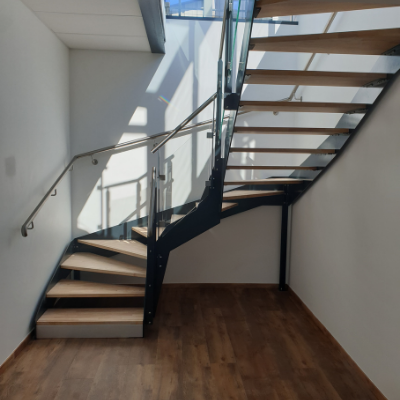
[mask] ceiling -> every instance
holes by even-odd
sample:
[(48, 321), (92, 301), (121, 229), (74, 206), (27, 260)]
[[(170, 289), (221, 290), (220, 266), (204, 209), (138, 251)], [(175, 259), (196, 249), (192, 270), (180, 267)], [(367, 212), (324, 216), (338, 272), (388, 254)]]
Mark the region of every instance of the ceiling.
[(115, 50), (151, 52), (144, 22), (138, 0), (22, 0), (37, 16), (40, 20), (60, 38), (69, 48), (76, 49)]

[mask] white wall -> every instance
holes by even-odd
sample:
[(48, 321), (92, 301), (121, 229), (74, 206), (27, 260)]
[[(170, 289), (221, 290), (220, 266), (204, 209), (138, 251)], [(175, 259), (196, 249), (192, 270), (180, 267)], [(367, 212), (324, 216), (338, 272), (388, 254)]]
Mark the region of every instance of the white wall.
[(397, 80), (338, 162), (293, 207), (290, 285), (310, 309), (387, 398), (391, 400), (400, 400), (400, 348), (399, 344), (400, 326), (399, 308), (400, 298), (398, 285), (400, 281), (400, 244), (399, 237), (400, 215), (399, 211), (400, 197), (399, 175), (400, 171), (400, 145), (398, 105), (400, 101), (400, 80)]
[(174, 250), (170, 254), (164, 283), (278, 283), (279, 279), (281, 212), (281, 206), (262, 206), (221, 220), (220, 224)]
[(21, 226), (48, 189), (50, 184), (61, 171), (69, 160), (69, 100), (68, 49), (19, 0), (1, 0), (0, 6), (0, 220), (0, 365), (26, 336), (32, 327), (32, 318), (41, 294), (64, 249), (71, 237), (70, 191), (69, 178), (58, 187), (58, 195), (47, 202), (35, 221), (35, 228), (26, 239), (22, 237), (20, 231)]

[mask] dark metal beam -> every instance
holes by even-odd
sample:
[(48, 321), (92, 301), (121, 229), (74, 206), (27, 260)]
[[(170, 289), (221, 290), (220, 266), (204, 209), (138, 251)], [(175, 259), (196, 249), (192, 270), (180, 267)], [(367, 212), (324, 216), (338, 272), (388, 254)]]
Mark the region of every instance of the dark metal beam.
[(288, 209), (289, 205), (288, 198), (288, 189), (286, 185), (285, 189), (285, 193), (286, 193), (284, 202), (282, 206), (282, 210), (281, 233), (281, 238), (280, 261), (279, 286), (279, 291), (283, 291), (287, 290), (286, 283), (286, 277), (287, 255), (287, 246), (288, 224)]
[(144, 22), (147, 35), (152, 53), (156, 53), (165, 54), (165, 32), (163, 10), (164, 4), (163, 0), (139, 0), (139, 4)]

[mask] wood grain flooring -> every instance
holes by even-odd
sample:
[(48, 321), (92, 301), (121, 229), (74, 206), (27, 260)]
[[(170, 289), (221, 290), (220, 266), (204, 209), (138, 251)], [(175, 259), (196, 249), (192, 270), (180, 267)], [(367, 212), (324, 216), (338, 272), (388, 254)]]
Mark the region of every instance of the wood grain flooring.
[(146, 330), (146, 339), (60, 339), (32, 341), (0, 377), (0, 400), (7, 400), (104, 400), (302, 400), (374, 400), (383, 398), (373, 392), (352, 362), (330, 341), (295, 298), (287, 292), (278, 292), (276, 287), (239, 285), (164, 285), (155, 324)]

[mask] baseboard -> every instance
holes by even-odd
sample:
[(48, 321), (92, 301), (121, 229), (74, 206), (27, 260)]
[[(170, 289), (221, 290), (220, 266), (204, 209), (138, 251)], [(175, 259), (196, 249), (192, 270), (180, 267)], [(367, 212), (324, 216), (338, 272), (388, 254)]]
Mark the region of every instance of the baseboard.
[(223, 287), (230, 288), (234, 287), (241, 288), (259, 288), (278, 289), (280, 284), (270, 283), (261, 284), (257, 283), (163, 283), (163, 286), (170, 288), (176, 287), (179, 288), (179, 287), (204, 288), (210, 287), (225, 288)]
[(15, 358), (24, 350), (31, 340), (33, 336), (33, 331), (31, 331), (27, 336), (18, 346), (6, 360), (0, 366), (0, 375), (5, 372)]
[(288, 291), (290, 296), (292, 300), (300, 306), (305, 312), (310, 321), (318, 327), (318, 328), (331, 343), (340, 353), (343, 358), (358, 372), (360, 377), (366, 384), (370, 390), (377, 400), (388, 400), (380, 391), (361, 369), (358, 365), (350, 356), (339, 343), (326, 328), (311, 311), (293, 290), (288, 286)]

